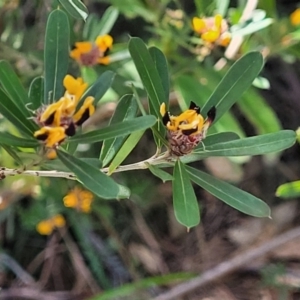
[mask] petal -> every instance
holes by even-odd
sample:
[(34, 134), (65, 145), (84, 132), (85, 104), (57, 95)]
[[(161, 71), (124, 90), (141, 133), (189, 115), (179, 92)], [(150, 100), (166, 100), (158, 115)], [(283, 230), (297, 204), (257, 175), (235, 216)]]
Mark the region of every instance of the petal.
[(110, 62), (110, 60), (109, 56), (104, 56), (106, 57), (99, 58), (98, 61), (99, 64), (108, 65)]
[(40, 222), (39, 222), (36, 227), (36, 231), (37, 230), (39, 234), (44, 235), (50, 235), (52, 233), (53, 229), (51, 222), (48, 221), (50, 220), (44, 220)]
[(61, 107), (63, 103), (63, 101), (65, 100), (61, 99), (59, 101), (52, 104), (47, 107), (40, 117), (40, 122), (43, 123), (48, 126), (58, 126), (60, 125), (61, 111)]
[(296, 26), (300, 24), (300, 8), (296, 9), (290, 16), (290, 21), (292, 25)]
[(219, 31), (211, 30), (207, 32), (206, 32), (201, 35), (201, 38), (205, 41), (212, 43), (213, 43), (219, 38), (220, 34), (220, 32)]
[(57, 158), (57, 154), (55, 149), (49, 149), (46, 154), (46, 156), (49, 160), (53, 160), (53, 159)]
[(78, 42), (74, 44), (76, 45), (75, 46), (80, 53), (86, 53), (92, 50), (93, 46), (93, 43), (89, 42)]
[(59, 215), (54, 216), (52, 219), (55, 226), (61, 228), (59, 227), (64, 227), (66, 223), (66, 222), (64, 218), (61, 214), (57, 214)]
[(100, 51), (104, 52), (108, 49), (106, 48), (111, 48), (113, 43), (113, 38), (109, 35), (104, 35), (102, 36), (98, 36), (95, 42)]
[(194, 17), (192, 21), (192, 25), (195, 32), (196, 31), (198, 33), (202, 33), (206, 31), (207, 30), (205, 21), (204, 20), (197, 17)]
[(82, 53), (77, 49), (74, 49), (70, 51), (70, 57), (78, 61), (79, 61)]
[(222, 21), (223, 19), (222, 15), (218, 14), (215, 16), (215, 25), (218, 30), (222, 29), (221, 28)]
[(65, 130), (64, 127), (44, 127), (34, 133), (34, 137), (35, 137), (40, 140), (45, 141), (45, 143), (46, 147), (51, 148), (58, 145), (59, 144), (66, 138)]
[(219, 45), (225, 47), (229, 45), (227, 44), (229, 44), (231, 40), (231, 36), (229, 32), (226, 32), (222, 34), (218, 42)]
[(89, 97), (86, 98), (83, 104), (73, 117), (73, 119), (74, 123), (78, 126), (80, 126), (95, 112), (95, 108), (93, 105), (94, 97), (89, 96)]
[(77, 79), (70, 75), (66, 75), (63, 81), (63, 84), (66, 90), (65, 95), (65, 97), (71, 98), (73, 101), (72, 97), (74, 97), (75, 104), (77, 104), (88, 85), (89, 84), (85, 83), (81, 77), (77, 78)]

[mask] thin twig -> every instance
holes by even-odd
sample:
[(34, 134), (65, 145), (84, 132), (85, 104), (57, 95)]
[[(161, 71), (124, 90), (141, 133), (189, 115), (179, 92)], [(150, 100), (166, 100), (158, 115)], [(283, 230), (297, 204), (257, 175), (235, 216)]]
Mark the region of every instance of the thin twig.
[[(5, 253), (0, 253), (0, 266), (2, 265), (6, 267), (12, 271), (16, 276), (19, 280), (20, 280), (26, 285), (31, 285), (37, 287), (35, 279), (28, 273), (11, 257)], [(0, 294), (1, 296), (1, 291)]]
[(182, 283), (178, 285), (166, 292), (151, 300), (174, 300), (178, 297), (180, 297), (194, 290), (214, 281), (218, 280), (228, 274), (254, 260), (266, 254), (272, 250), (296, 238), (300, 238), (300, 227), (297, 228), (290, 230), (271, 240), (266, 242), (260, 246), (254, 249), (249, 250), (245, 252), (219, 264), (215, 267), (205, 272), (193, 279), (189, 281)]

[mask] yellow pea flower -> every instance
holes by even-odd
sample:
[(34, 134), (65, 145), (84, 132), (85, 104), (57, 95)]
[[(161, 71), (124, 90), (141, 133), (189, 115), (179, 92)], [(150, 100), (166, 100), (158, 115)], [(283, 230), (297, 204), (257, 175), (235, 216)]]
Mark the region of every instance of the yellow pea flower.
[(51, 148), (58, 146), (61, 142), (63, 142), (66, 137), (65, 128), (60, 126), (56, 127), (50, 127), (47, 126), (43, 127), (34, 133), (34, 137), (35, 137), (39, 140), (43, 141), (44, 142), (46, 147)]
[(78, 126), (80, 126), (95, 112), (95, 108), (93, 105), (94, 97), (89, 96), (89, 97), (86, 98), (83, 104), (75, 114), (74, 113), (73, 119), (74, 123)]
[(161, 103), (160, 112), (162, 116), (162, 120), (163, 124), (167, 127), (167, 137), (169, 144), (170, 153), (176, 156), (181, 156), (189, 153), (206, 137), (207, 131), (209, 127), (212, 123), (215, 117), (216, 113), (215, 107), (212, 107), (207, 114), (206, 120), (200, 113), (200, 108), (193, 102), (191, 102), (189, 109), (183, 112), (177, 116), (172, 116), (166, 109), (165, 103)]
[(36, 226), (36, 230), (37, 230), (39, 234), (44, 235), (50, 235), (53, 231), (56, 228), (60, 228), (65, 226), (66, 222), (63, 216), (59, 214), (56, 215), (48, 219), (40, 221)]
[(110, 61), (107, 55), (108, 51), (112, 48), (113, 42), (113, 38), (109, 35), (105, 35), (97, 37), (95, 42), (87, 42), (87, 41), (75, 43), (75, 48), (70, 53), (71, 58), (75, 59), (79, 64), (86, 66), (93, 66), (97, 64), (102, 64), (107, 65)]
[(75, 107), (86, 89), (88, 85), (88, 84), (84, 82), (82, 78), (77, 78), (77, 79), (72, 76), (68, 74), (64, 77), (63, 84), (66, 90), (65, 94), (63, 95), (67, 98), (69, 98), (75, 102)]
[(193, 29), (196, 33), (200, 34), (202, 40), (210, 44), (217, 44), (223, 46), (227, 46), (231, 40), (231, 36), (228, 30), (228, 25), (227, 23), (220, 14), (218, 14), (214, 17), (202, 18), (194, 17), (192, 21), (192, 25)]
[(83, 190), (78, 187), (76, 187), (68, 193), (63, 199), (64, 204), (66, 207), (75, 208), (79, 211), (85, 212), (86, 213), (90, 212), (91, 208), (91, 204), (93, 200), (94, 196), (91, 192), (87, 190)]
[(300, 24), (300, 8), (297, 8), (290, 16), (290, 21), (292, 25), (296, 26)]

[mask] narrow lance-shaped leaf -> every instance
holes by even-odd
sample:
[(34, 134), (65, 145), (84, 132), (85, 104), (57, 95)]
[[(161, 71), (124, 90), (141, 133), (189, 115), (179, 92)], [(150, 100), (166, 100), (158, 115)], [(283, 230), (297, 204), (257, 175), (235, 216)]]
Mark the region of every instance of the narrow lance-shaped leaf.
[[(109, 125), (111, 125), (129, 119), (133, 119), (136, 115), (138, 106), (133, 95), (124, 95), (120, 100), (118, 104), (110, 121)], [(103, 162), (103, 166), (107, 165), (119, 150), (126, 139), (128, 135), (116, 138), (108, 139), (104, 141), (101, 149), (100, 158)]]
[(159, 178), (164, 182), (168, 181), (173, 180), (173, 176), (165, 171), (155, 166), (148, 163), (145, 164), (149, 167), (148, 168), (153, 175)]
[(131, 134), (126, 140), (112, 161), (109, 167), (109, 174), (112, 174), (126, 158), (131, 152), (135, 147), (142, 137), (144, 133), (144, 130), (140, 131), (138, 131)]
[(144, 130), (154, 125), (156, 121), (156, 117), (149, 115), (143, 116), (136, 118), (128, 120), (108, 126), (104, 128), (86, 133), (76, 135), (68, 140), (68, 142), (72, 142), (89, 143), (98, 142), (104, 140), (122, 136), (127, 135), (133, 132), (138, 131)]
[(232, 66), (223, 78), (210, 97), (203, 107), (202, 111), (204, 115), (207, 113), (212, 106), (216, 106), (217, 110), (217, 114), (214, 123), (232, 106), (251, 85), (253, 81), (258, 75), (262, 68), (263, 64), (263, 60), (262, 55), (258, 52), (249, 52), (238, 60)]
[(79, 0), (58, 0), (60, 3), (66, 10), (70, 15), (77, 19), (83, 19), (84, 21), (87, 19), (88, 15), (88, 11), (86, 6)]
[(270, 217), (270, 209), (267, 204), (258, 198), (250, 194), (212, 176), (199, 170), (187, 166), (187, 171), (189, 176), (191, 180), (201, 187), (206, 190), (213, 195), (227, 204), (240, 211), (248, 215), (259, 217)]
[(175, 164), (173, 176), (173, 180), (172, 184), (173, 190), (173, 201), (175, 216), (179, 223), (180, 223), (188, 228), (198, 225), (200, 221), (200, 216), (199, 207), (195, 193), (186, 170), (184, 164), (178, 159)]
[(203, 149), (203, 143), (206, 149), (207, 146), (213, 146), (211, 145), (222, 143), (240, 139), (240, 138), (236, 133), (232, 132), (219, 132), (221, 133), (217, 133), (209, 135), (195, 148), (195, 152), (196, 152), (200, 149)]
[(278, 187), (276, 191), (276, 196), (279, 197), (285, 198), (298, 197), (300, 196), (300, 180), (296, 180), (298, 181), (295, 181), (283, 184)]
[(251, 123), (255, 126), (256, 130), (259, 134), (263, 134), (278, 131), (282, 129), (280, 122), (274, 111), (268, 104), (263, 97), (260, 96), (254, 89), (250, 88), (243, 96), (241, 100), (238, 104), (239, 108)]
[(290, 147), (294, 144), (296, 139), (296, 135), (294, 131), (290, 130), (283, 130), (278, 132), (236, 140), (210, 145), (209, 145), (203, 149), (198, 149), (189, 155), (182, 158), (185, 163), (201, 159), (212, 156), (237, 156), (258, 155), (280, 151)]
[(34, 78), (30, 85), (29, 92), (29, 99), (30, 107), (29, 105), (30, 110), (35, 110), (39, 108), (42, 104), (43, 103), (44, 91), (44, 78), (40, 76), (35, 78)]
[(161, 80), (162, 86), (164, 90), (165, 94), (165, 102), (168, 107), (169, 98), (170, 82), (168, 68), (168, 63), (166, 58), (164, 54), (159, 48), (155, 47), (149, 47), (149, 52), (151, 56), (157, 70), (159, 76)]
[(119, 12), (117, 8), (111, 6), (110, 8), (109, 6), (101, 18), (99, 22), (97, 22), (91, 34), (90, 39), (90, 40), (94, 41), (97, 37), (99, 35), (103, 35), (108, 34), (111, 30), (117, 19), (119, 14)]
[[(103, 173), (95, 167), (63, 151), (59, 150), (57, 152), (58, 157), (67, 168), (77, 176), (78, 180), (87, 188), (98, 196), (105, 199), (120, 199), (120, 191), (124, 195), (124, 188), (117, 184), (114, 180)], [(129, 197), (129, 191), (127, 191), (126, 199)]]
[(165, 92), (159, 75), (153, 60), (144, 42), (139, 38), (134, 37), (130, 39), (128, 47), (131, 56), (138, 72), (142, 82), (149, 97), (149, 99), (157, 117), (160, 117), (160, 113), (159, 110), (161, 103), (166, 102)]
[(39, 142), (36, 140), (32, 138), (23, 138), (15, 136), (7, 132), (0, 132), (0, 138), (1, 144), (5, 144), (11, 146), (26, 148), (34, 148), (38, 146), (39, 146)]
[(6, 93), (15, 104), (15, 105), (19, 107), (24, 116), (28, 117), (29, 115), (29, 111), (25, 109), (24, 110), (25, 106), (29, 101), (29, 99), (26, 92), (17, 75), (11, 65), (6, 61), (2, 60), (1, 62), (0, 60), (0, 83), (2, 87)]
[(82, 106), (81, 105), (88, 96), (91, 96), (95, 98), (94, 103), (94, 105), (96, 105), (104, 95), (111, 86), (115, 76), (115, 73), (109, 70), (101, 74), (98, 79), (94, 82), (94, 84), (87, 89), (81, 98), (80, 103), (79, 101), (78, 107)]
[(64, 90), (63, 84), (63, 80), (67, 72), (68, 67), (69, 55), (69, 33), (70, 33), (68, 17), (63, 11), (59, 10), (54, 10), (49, 16), (46, 29), (45, 44), (44, 58), (45, 66), (45, 80), (44, 99), (44, 103), (48, 104), (54, 102), (60, 98), (63, 94)]
[[(166, 107), (168, 107), (169, 99), (169, 79), (168, 66), (166, 58), (161, 50), (155, 47), (149, 47), (149, 52), (153, 60), (155, 66), (160, 77), (161, 81), (165, 94), (165, 101)], [(163, 126), (162, 122), (157, 122), (154, 126), (161, 136), (165, 136), (166, 132), (165, 126)], [(162, 144), (161, 140), (154, 134), (154, 138), (157, 146), (159, 148), (161, 148)], [(155, 109), (150, 101), (149, 106), (150, 113), (155, 115)]]
[(33, 132), (37, 127), (32, 121), (25, 117), (23, 113), (21, 112), (21, 108), (16, 105), (7, 95), (0, 87), (0, 113), (17, 128), (23, 133), (31, 137)]

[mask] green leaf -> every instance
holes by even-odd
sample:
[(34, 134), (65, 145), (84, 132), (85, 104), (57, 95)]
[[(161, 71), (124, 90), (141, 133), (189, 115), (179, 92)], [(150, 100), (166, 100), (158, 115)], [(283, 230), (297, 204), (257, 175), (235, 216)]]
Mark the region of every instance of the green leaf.
[(196, 153), (198, 149), (202, 149), (204, 143), (205, 149), (207, 146), (211, 146), (217, 144), (231, 141), (240, 139), (240, 138), (236, 133), (232, 132), (220, 132), (222, 133), (217, 133), (209, 135), (203, 140), (203, 143), (200, 143), (195, 149)]
[(22, 114), (22, 110), (27, 109), (24, 107), (20, 108), (10, 99), (4, 91), (0, 88), (0, 113), (9, 121), (15, 126), (22, 132), (28, 136), (32, 137), (33, 132), (35, 131), (37, 127), (32, 121), (25, 117), (23, 113)]
[(268, 18), (255, 22), (251, 22), (246, 26), (239, 28), (237, 27), (240, 27), (239, 24), (238, 24), (233, 27), (232, 28), (232, 37), (239, 36), (244, 36), (249, 35), (258, 31), (271, 25), (274, 21), (274, 20), (270, 18)]
[(162, 84), (160, 76), (153, 60), (144, 42), (139, 38), (135, 37), (130, 39), (128, 47), (131, 56), (138, 72), (145, 89), (149, 97), (149, 99), (157, 117), (160, 118), (160, 107), (161, 103), (169, 101), (165, 96), (165, 91)]
[(160, 77), (161, 81), (165, 94), (165, 102), (168, 107), (169, 97), (170, 83), (168, 67), (168, 63), (166, 58), (164, 54), (159, 48), (155, 47), (149, 47), (149, 52), (151, 56)]
[[(166, 107), (168, 107), (169, 101), (169, 92), (170, 86), (169, 79), (168, 64), (165, 56), (161, 50), (155, 47), (149, 47), (149, 52), (153, 60), (158, 73), (160, 77), (161, 81), (165, 94), (165, 101)], [(154, 126), (161, 136), (165, 136), (166, 132), (166, 129), (162, 122), (157, 122)], [(161, 140), (153, 133), (154, 135), (155, 141), (158, 148), (161, 148), (162, 144)], [(155, 109), (153, 106), (151, 101), (149, 105), (150, 114), (154, 114), (155, 116)]]
[(258, 88), (261, 89), (270, 89), (270, 83), (268, 79), (264, 77), (258, 76), (253, 82), (253, 86)]
[(290, 147), (294, 144), (296, 139), (296, 135), (294, 131), (290, 130), (283, 130), (278, 132), (236, 140), (206, 146), (204, 151), (203, 149), (198, 149), (189, 155), (182, 157), (182, 161), (186, 163), (202, 159), (206, 157), (217, 156), (237, 156), (258, 155), (280, 151)]
[(188, 273), (173, 273), (169, 274), (166, 274), (153, 277), (145, 278), (141, 280), (130, 283), (124, 284), (122, 286), (113, 288), (114, 289), (104, 291), (99, 295), (97, 295), (89, 300), (115, 300), (121, 297), (127, 297), (127, 299), (134, 299), (138, 291), (144, 289), (148, 289), (161, 285), (178, 284), (178, 281), (185, 281), (193, 278), (196, 274)]
[(0, 60), (0, 83), (2, 87), (6, 93), (14, 103), (15, 105), (19, 107), (24, 116), (28, 117), (29, 115), (29, 111), (25, 109), (24, 110), (25, 105), (29, 102), (29, 99), (27, 94), (24, 88), (14, 70), (11, 66), (7, 61), (2, 60), (1, 62)]
[(159, 178), (165, 183), (167, 181), (173, 180), (174, 179), (173, 176), (165, 171), (164, 171), (157, 167), (148, 163), (146, 163), (151, 173), (155, 176)]
[(90, 38), (92, 41), (96, 40), (97, 36), (99, 36), (107, 34), (110, 32), (118, 17), (119, 13), (118, 9), (112, 6), (110, 8), (109, 6), (101, 18), (100, 21), (97, 22), (95, 27), (93, 29)]
[(219, 84), (202, 109), (202, 113), (205, 115), (213, 105), (217, 110), (217, 114), (214, 123), (232, 106), (251, 85), (253, 81), (257, 76), (261, 70), (263, 65), (263, 58), (260, 52), (249, 52), (238, 60), (232, 66), (223, 78)]
[(15, 150), (11, 146), (3, 144), (0, 144), (1, 147), (15, 160), (15, 162), (21, 166), (23, 165), (23, 162)]
[(94, 103), (94, 105), (96, 105), (104, 95), (111, 86), (115, 76), (115, 73), (109, 70), (101, 74), (98, 79), (94, 82), (94, 84), (87, 89), (83, 95), (78, 105), (79, 108), (86, 98), (86, 97), (91, 96), (95, 98)]
[(228, 9), (228, 7), (230, 3), (230, 1), (228, 0), (217, 0), (216, 2), (217, 10), (216, 8), (216, 13), (220, 14), (224, 17), (225, 17)]
[(278, 187), (276, 191), (276, 195), (277, 197), (286, 198), (299, 197), (300, 195), (300, 180), (296, 181), (295, 181), (283, 184)]
[(173, 201), (175, 216), (178, 222), (187, 227), (188, 229), (199, 224), (200, 220), (200, 216), (199, 207), (196, 196), (188, 175), (184, 164), (178, 159), (175, 164), (173, 176), (174, 177), (172, 185), (173, 189)]
[(60, 3), (66, 10), (70, 15), (77, 19), (83, 19), (85, 22), (88, 16), (88, 11), (86, 6), (79, 0), (58, 0)]
[(112, 161), (109, 167), (109, 174), (112, 174), (126, 158), (135, 147), (142, 137), (144, 133), (144, 130), (140, 131), (138, 131), (131, 134), (126, 140)]
[(1, 144), (4, 144), (10, 146), (26, 148), (34, 148), (38, 146), (39, 146), (39, 142), (36, 140), (32, 138), (23, 138), (15, 136), (7, 132), (0, 132), (0, 138)]
[[(114, 180), (103, 173), (98, 169), (90, 164), (63, 151), (57, 150), (58, 157), (67, 168), (77, 176), (78, 180), (88, 189), (95, 194), (101, 198), (106, 199), (120, 199), (120, 192), (124, 193), (124, 188), (117, 184)], [(129, 198), (129, 191), (127, 190), (126, 198)]]
[(255, 90), (249, 89), (243, 96), (241, 100), (238, 104), (240, 109), (247, 118), (255, 127), (258, 133), (261, 134), (280, 131), (281, 127), (280, 122), (277, 117), (273, 109), (266, 103), (265, 99), (260, 96)]
[(44, 91), (44, 78), (40, 76), (33, 79), (30, 85), (29, 92), (29, 103), (31, 104), (29, 107), (30, 109), (35, 110), (39, 108), (42, 104), (43, 103)]
[(270, 217), (270, 209), (267, 204), (258, 198), (250, 194), (212, 176), (208, 174), (193, 168), (187, 166), (187, 171), (191, 180), (204, 189), (222, 201), (234, 208), (248, 215), (256, 217)]
[(125, 120), (125, 121), (114, 124), (101, 129), (82, 134), (76, 135), (68, 140), (68, 142), (72, 142), (89, 143), (98, 142), (104, 140), (122, 136), (127, 135), (135, 131), (139, 131), (144, 130), (154, 125), (156, 121), (156, 117), (149, 115), (143, 116), (129, 120)]
[(49, 104), (54, 102), (58, 100), (64, 94), (63, 80), (66, 74), (67, 74), (69, 58), (69, 33), (70, 35), (69, 23), (67, 15), (61, 10), (54, 10), (49, 16), (47, 23), (45, 41), (44, 61), (45, 65), (45, 77), (44, 100), (44, 104)]
[[(136, 116), (137, 110), (137, 103), (133, 95), (124, 95), (120, 100), (118, 104), (110, 121), (109, 125), (115, 124), (123, 121), (128, 119), (132, 119)], [(124, 142), (128, 137), (127, 135), (121, 137), (110, 139), (105, 140), (103, 143), (100, 155), (100, 160), (102, 160), (105, 167), (111, 160), (119, 150)]]

